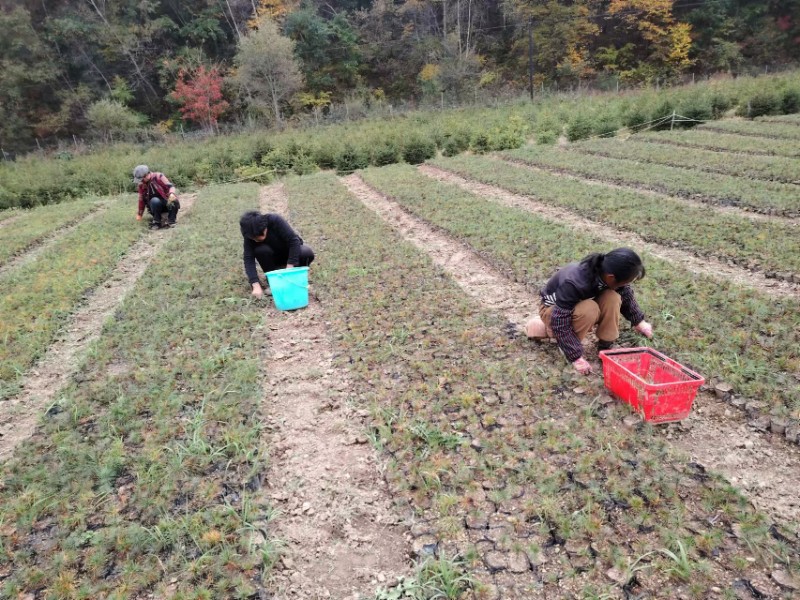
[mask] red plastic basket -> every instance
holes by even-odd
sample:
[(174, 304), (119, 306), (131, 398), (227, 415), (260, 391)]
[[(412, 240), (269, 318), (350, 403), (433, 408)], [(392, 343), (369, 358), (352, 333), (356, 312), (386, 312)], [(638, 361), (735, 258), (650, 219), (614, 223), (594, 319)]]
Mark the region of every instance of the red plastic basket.
[(705, 381), (703, 377), (664, 355), (650, 348), (639, 347), (601, 351), (600, 356), (602, 361), (605, 386), (613, 394), (632, 406), (647, 421), (662, 423), (681, 420), (689, 414), (698, 389)]

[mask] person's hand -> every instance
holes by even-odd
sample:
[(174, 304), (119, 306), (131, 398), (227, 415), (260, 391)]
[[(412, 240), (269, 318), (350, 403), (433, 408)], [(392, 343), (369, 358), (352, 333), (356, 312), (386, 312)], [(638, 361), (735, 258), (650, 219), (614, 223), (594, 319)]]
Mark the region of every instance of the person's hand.
[(257, 299), (261, 299), (263, 295), (263, 290), (259, 282), (256, 282), (252, 284), (252, 293), (251, 291), (252, 296), (256, 298)]
[(583, 375), (589, 375), (592, 371), (592, 366), (584, 357), (580, 357), (575, 361), (572, 364), (576, 371)]
[(142, 215), (137, 213), (136, 218), (137, 221), (141, 221), (142, 219)]
[(653, 328), (651, 324), (643, 320), (633, 328), (642, 335), (649, 339), (653, 338)]
[(291, 269), (295, 268), (295, 265), (289, 264), (287, 264), (285, 268), (287, 269)]
[(174, 207), (175, 202), (177, 198), (175, 194), (171, 193), (168, 197), (167, 205), (170, 210)]

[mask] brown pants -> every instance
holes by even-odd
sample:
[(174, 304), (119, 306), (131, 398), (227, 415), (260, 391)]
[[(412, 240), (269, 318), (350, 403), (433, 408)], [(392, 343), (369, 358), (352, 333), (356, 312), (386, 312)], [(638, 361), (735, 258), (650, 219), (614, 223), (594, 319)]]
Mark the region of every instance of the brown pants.
[[(606, 289), (595, 300), (585, 300), (578, 303), (573, 311), (572, 320), (572, 326), (579, 340), (583, 341), (592, 328), (597, 325), (596, 334), (599, 340), (606, 342), (615, 342), (619, 336), (620, 311), (622, 300), (621, 296), (614, 290)], [(539, 314), (549, 331), (551, 325), (550, 321), (553, 308), (552, 306), (541, 306)]]

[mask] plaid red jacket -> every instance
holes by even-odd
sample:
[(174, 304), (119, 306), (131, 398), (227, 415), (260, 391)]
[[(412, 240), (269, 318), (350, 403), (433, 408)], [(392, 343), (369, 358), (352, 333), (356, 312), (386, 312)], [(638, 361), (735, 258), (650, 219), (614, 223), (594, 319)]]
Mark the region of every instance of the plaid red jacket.
[(168, 199), (170, 194), (174, 194), (177, 196), (176, 188), (163, 173), (153, 172), (149, 182), (145, 183), (143, 182), (139, 184), (138, 189), (139, 198), (138, 205), (138, 214), (142, 215), (149, 200), (155, 197), (158, 197), (164, 200)]

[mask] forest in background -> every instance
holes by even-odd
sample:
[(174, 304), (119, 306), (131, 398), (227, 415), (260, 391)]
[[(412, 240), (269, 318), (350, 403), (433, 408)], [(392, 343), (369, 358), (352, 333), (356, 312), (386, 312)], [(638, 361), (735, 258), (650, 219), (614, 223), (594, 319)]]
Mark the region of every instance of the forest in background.
[(333, 104), (353, 97), (365, 104), (402, 101), (457, 102), (524, 89), (529, 82), (528, 57), (532, 45), (534, 85), (567, 88), (583, 84), (634, 86), (672, 83), (689, 73), (701, 76), (721, 72), (735, 74), (782, 68), (800, 60), (800, 0), (503, 0), (328, 0), (0, 0), (0, 144), (5, 152), (22, 152), (78, 134), (111, 141), (147, 127), (164, 133), (183, 125), (214, 130), (221, 124), (278, 124), (307, 115), (319, 118)]

